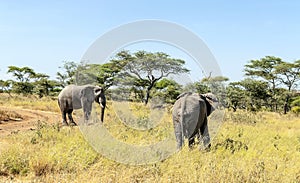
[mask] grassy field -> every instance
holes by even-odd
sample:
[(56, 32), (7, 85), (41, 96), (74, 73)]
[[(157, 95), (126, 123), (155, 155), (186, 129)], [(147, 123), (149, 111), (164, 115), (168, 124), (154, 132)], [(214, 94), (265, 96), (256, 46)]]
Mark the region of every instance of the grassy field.
[(0, 93), (0, 104), (1, 106), (10, 107), (18, 107), (26, 109), (40, 110), (45, 111), (59, 112), (60, 111), (59, 109), (57, 100), (53, 97), (54, 98), (46, 97), (40, 98), (36, 96), (28, 96), (18, 95), (12, 94), (12, 96), (7, 95), (9, 94), (4, 93)]
[[(129, 165), (116, 162), (105, 157), (95, 151), (85, 139), (78, 127), (59, 127), (60, 119), (57, 119), (57, 124), (50, 124), (45, 121), (36, 122), (36, 130), (19, 133), (7, 136), (0, 140), (0, 182), (300, 182), (300, 119), (291, 114), (283, 115), (267, 112), (250, 113), (239, 111), (234, 113), (229, 111), (225, 115), (224, 121), (217, 134), (212, 140), (212, 147), (210, 151), (199, 151), (198, 148), (189, 149), (185, 146), (181, 151), (162, 161), (147, 165)], [(127, 143), (146, 144), (150, 142), (157, 142), (173, 133), (173, 128), (171, 120), (171, 112), (166, 112), (162, 119), (162, 123), (151, 130), (145, 131), (139, 131), (132, 129), (120, 122), (114, 111), (114, 106), (109, 104), (104, 125), (111, 134), (117, 139)], [(47, 110), (58, 112), (56, 100), (46, 99), (24, 99), (15, 98), (0, 101), (2, 105), (16, 106), (38, 110)], [(145, 112), (137, 113), (138, 109), (145, 110), (138, 104), (134, 104), (129, 108), (136, 113), (139, 119), (143, 119)]]

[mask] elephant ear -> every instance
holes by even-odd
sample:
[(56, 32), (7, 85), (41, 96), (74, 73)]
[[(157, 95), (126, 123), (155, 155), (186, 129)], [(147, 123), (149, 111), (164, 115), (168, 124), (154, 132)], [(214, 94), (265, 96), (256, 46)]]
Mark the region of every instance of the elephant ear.
[(95, 87), (94, 90), (95, 95), (95, 99), (94, 99), (96, 103), (100, 104), (102, 108), (104, 108), (106, 104), (106, 101), (104, 93), (104, 89), (100, 87)]
[(100, 87), (95, 87), (94, 90), (94, 94), (95, 96), (94, 101), (99, 104), (100, 104), (100, 98), (103, 93), (103, 89)]
[(208, 94), (201, 94), (201, 98), (204, 100), (205, 100), (207, 108), (207, 116), (208, 116), (215, 110), (214, 103), (214, 102), (218, 102), (217, 98), (211, 93), (206, 93)]

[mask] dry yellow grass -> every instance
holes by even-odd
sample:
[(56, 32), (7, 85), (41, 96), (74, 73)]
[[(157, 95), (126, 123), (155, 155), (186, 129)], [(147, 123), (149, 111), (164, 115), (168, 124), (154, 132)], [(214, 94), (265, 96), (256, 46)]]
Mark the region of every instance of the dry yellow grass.
[(25, 96), (13, 94), (11, 98), (8, 94), (4, 93), (0, 93), (0, 105), (10, 107), (21, 107), (25, 109), (41, 110), (46, 111), (58, 112), (60, 111), (57, 103), (57, 99), (53, 97), (46, 97), (40, 98), (37, 96)]
[[(216, 136), (212, 141), (212, 147), (210, 151), (199, 151), (197, 147), (191, 150), (185, 145), (183, 149), (165, 160), (147, 165), (129, 165), (116, 162), (105, 157), (95, 151), (84, 138), (78, 127), (67, 127), (61, 128), (57, 125), (49, 125), (45, 122), (41, 122), (36, 130), (9, 136), (1, 140), (6, 142), (5, 149), (1, 149), (0, 160), (0, 182), (6, 181), (39, 182), (164, 182), (300, 182), (300, 119), (291, 114), (283, 115), (268, 112), (248, 113), (241, 110), (235, 113), (226, 112), (225, 122), (221, 127)], [(109, 103), (104, 125), (115, 138), (126, 143), (136, 143), (141, 145), (159, 141), (164, 138), (173, 131), (170, 111), (163, 118), (164, 122), (153, 129), (148, 131), (139, 131), (132, 129), (120, 122), (113, 109), (113, 105)], [(144, 116), (144, 112), (140, 114), (135, 112), (138, 116)]]

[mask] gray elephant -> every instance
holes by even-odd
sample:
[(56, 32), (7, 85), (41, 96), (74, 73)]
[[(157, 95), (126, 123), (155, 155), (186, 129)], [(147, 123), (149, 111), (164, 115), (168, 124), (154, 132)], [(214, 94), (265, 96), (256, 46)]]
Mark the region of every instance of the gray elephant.
[(81, 86), (73, 85), (68, 85), (62, 90), (58, 96), (58, 104), (60, 108), (62, 116), (63, 121), (63, 125), (68, 125), (66, 117), (66, 114), (68, 114), (69, 121), (69, 125), (76, 125), (72, 117), (72, 113), (74, 109), (78, 109), (83, 108), (84, 114), (84, 119), (85, 121), (89, 120), (92, 108), (92, 104), (94, 101), (98, 103), (100, 105), (101, 109), (101, 122), (103, 122), (104, 116), (104, 112), (106, 105), (106, 99), (104, 94), (104, 90), (100, 87), (91, 85), (85, 85)]
[(189, 93), (184, 93), (178, 96), (176, 101), (173, 107), (173, 115), (172, 113), (174, 129), (177, 143), (177, 150), (181, 149), (185, 138), (187, 138), (189, 142), (189, 148), (193, 145), (196, 137), (203, 142), (205, 148), (210, 148), (210, 138), (208, 130), (208, 124), (207, 118), (215, 109), (213, 105), (214, 102), (217, 102), (217, 98), (213, 94), (209, 93), (205, 94), (200, 94), (188, 92)]

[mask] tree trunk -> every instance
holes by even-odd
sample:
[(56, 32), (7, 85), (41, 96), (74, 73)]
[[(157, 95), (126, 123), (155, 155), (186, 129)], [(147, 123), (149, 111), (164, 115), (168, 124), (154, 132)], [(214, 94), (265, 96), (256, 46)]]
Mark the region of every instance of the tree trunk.
[(150, 97), (150, 91), (153, 87), (155, 82), (156, 81), (151, 82), (150, 86), (148, 86), (146, 92), (145, 104), (146, 106), (148, 102)]
[(149, 100), (150, 94), (150, 90), (147, 88), (145, 102), (145, 104), (146, 106)]
[(289, 97), (290, 99), (289, 94), (287, 94), (286, 99), (284, 106), (284, 114), (287, 114), (289, 107), (288, 105), (289, 101)]

